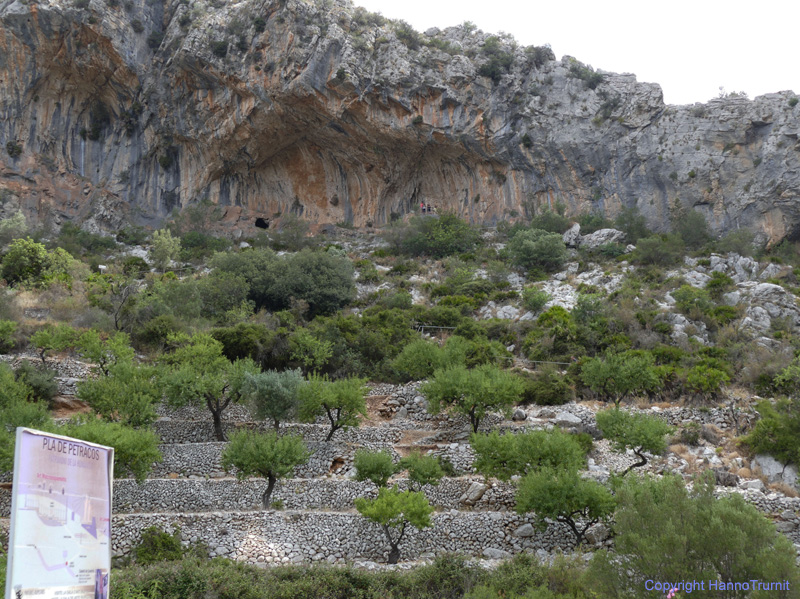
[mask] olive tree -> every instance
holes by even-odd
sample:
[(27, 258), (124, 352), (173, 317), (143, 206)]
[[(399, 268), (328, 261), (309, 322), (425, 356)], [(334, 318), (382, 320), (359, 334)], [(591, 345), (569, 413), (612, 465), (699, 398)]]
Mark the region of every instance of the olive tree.
[(262, 433), (256, 431), (243, 430), (232, 433), (231, 438), (222, 455), (222, 464), (226, 472), (235, 467), (237, 477), (241, 479), (251, 476), (260, 476), (267, 479), (267, 487), (262, 496), (263, 509), (268, 509), (271, 495), (278, 479), (286, 477), (298, 466), (307, 462), (310, 456), (302, 437), (295, 435), (280, 436), (274, 431)]
[(271, 420), (276, 431), (278, 430), (281, 422), (289, 419), (296, 413), (299, 403), (299, 388), (305, 383), (301, 370), (293, 370), (279, 371), (271, 370), (258, 373), (247, 373), (241, 393), (254, 409), (257, 418)]

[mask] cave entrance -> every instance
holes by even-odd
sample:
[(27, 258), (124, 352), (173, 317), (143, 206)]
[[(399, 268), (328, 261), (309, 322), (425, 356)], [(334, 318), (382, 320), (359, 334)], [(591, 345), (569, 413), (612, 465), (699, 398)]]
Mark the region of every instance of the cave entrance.
[(269, 227), (269, 220), (265, 219), (261, 217), (257, 217), (255, 221), (255, 227), (262, 229), (268, 229)]

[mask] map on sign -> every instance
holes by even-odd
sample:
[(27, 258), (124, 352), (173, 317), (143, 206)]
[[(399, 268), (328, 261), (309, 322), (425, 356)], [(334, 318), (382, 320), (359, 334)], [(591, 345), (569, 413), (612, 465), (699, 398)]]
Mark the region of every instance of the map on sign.
[(105, 599), (108, 595), (108, 582), (111, 550), (111, 486), (114, 449), (20, 427), (17, 431), (6, 597), (48, 599)]

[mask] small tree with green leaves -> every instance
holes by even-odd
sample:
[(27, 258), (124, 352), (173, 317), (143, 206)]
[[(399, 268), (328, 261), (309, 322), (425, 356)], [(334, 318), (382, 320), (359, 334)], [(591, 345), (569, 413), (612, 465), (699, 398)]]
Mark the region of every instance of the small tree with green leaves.
[(18, 326), (16, 322), (8, 320), (0, 320), (0, 353), (10, 351), (15, 345), (15, 334)]
[(559, 429), (553, 429), (548, 431), (535, 431), (517, 434), (509, 432), (501, 435), (496, 431), (486, 434), (473, 434), (470, 438), (471, 445), (476, 454), (474, 465), (475, 469), (486, 477), (493, 477), (506, 481), (515, 475), (522, 475), (543, 469), (567, 469), (576, 471), (586, 464), (586, 453), (577, 441), (574, 435), (564, 432)]
[(130, 344), (130, 336), (126, 333), (120, 332), (104, 338), (97, 330), (90, 330), (81, 334), (76, 341), (75, 346), (84, 358), (95, 364), (100, 374), (108, 376), (112, 367), (121, 363), (133, 363), (134, 357), (134, 351)]
[(419, 451), (414, 451), (409, 455), (401, 459), (397, 466), (398, 470), (407, 470), (409, 482), (413, 491), (421, 491), (424, 486), (429, 484), (434, 486), (438, 485), (445, 474), (439, 459), (430, 455), (422, 455)]
[(421, 392), (426, 396), (431, 414), (437, 414), (445, 406), (469, 418), (473, 432), (477, 432), (480, 422), (492, 410), (508, 412), (522, 394), (524, 386), (519, 377), (490, 364), (483, 364), (472, 369), (459, 365), (437, 370), (432, 380), (422, 386)]
[(645, 452), (655, 455), (663, 454), (667, 448), (666, 436), (672, 432), (673, 428), (659, 418), (645, 414), (633, 414), (616, 408), (597, 412), (596, 417), (597, 426), (602, 431), (604, 436), (613, 442), (615, 450), (622, 452), (631, 449), (640, 460), (631, 465), (622, 472), (623, 477), (632, 469), (645, 466), (648, 461)]
[(286, 477), (298, 466), (307, 462), (310, 455), (301, 437), (296, 435), (279, 436), (274, 430), (264, 433), (242, 430), (231, 435), (231, 439), (222, 454), (222, 464), (226, 471), (235, 467), (237, 476), (241, 479), (251, 476), (260, 476), (267, 479), (267, 487), (262, 496), (263, 509), (268, 509), (271, 495), (278, 479)]
[(769, 400), (763, 400), (756, 405), (760, 416), (753, 429), (743, 440), (744, 444), (748, 446), (756, 453), (767, 453), (785, 465), (792, 464), (800, 464), (800, 398), (779, 400), (774, 406)]
[(319, 373), (330, 359), (333, 355), (333, 344), (328, 341), (322, 340), (313, 335), (308, 329), (300, 328), (292, 334), (289, 339), (290, 355), (293, 360), (297, 360), (302, 364), (303, 368), (306, 373)]
[(279, 430), (280, 422), (287, 420), (296, 414), (299, 404), (299, 389), (305, 382), (301, 370), (295, 370), (277, 371), (273, 370), (252, 374), (246, 374), (242, 394), (245, 399), (253, 407), (257, 419), (271, 420), (276, 431)]
[(612, 399), (617, 407), (627, 398), (638, 393), (654, 392), (661, 388), (662, 382), (655, 365), (652, 354), (638, 351), (629, 351), (620, 353), (609, 353), (602, 357), (592, 358), (585, 361), (581, 368), (581, 381), (593, 391), (606, 398)]
[(30, 344), (37, 348), (43, 366), (46, 366), (46, 354), (50, 351), (62, 351), (75, 346), (78, 340), (78, 332), (69, 325), (62, 324), (55, 326), (48, 325), (40, 329), (30, 337)]
[(353, 464), (356, 471), (355, 481), (364, 481), (368, 480), (372, 482), (380, 489), (387, 486), (388, 481), (397, 469), (388, 451), (384, 450), (376, 451), (372, 451), (365, 449), (360, 449), (355, 452)]
[(204, 404), (212, 414), (215, 434), (218, 441), (227, 441), (221, 419), (225, 409), (242, 398), (242, 390), (247, 374), (254, 374), (258, 372), (258, 368), (250, 358), (232, 361), (228, 360), (222, 353), (222, 344), (206, 334), (198, 334), (191, 337), (174, 337), (172, 341), (180, 344), (175, 351), (162, 357), (167, 369), (163, 380), (166, 397), (169, 403), (175, 406)]
[(424, 494), (419, 492), (408, 491), (402, 492), (395, 488), (380, 488), (377, 498), (373, 499), (357, 498), (355, 502), (356, 508), (362, 516), (380, 525), (390, 545), (388, 564), (394, 564), (398, 562), (401, 554), (399, 548), (409, 524), (420, 530), (432, 526), (430, 515), (434, 511)]
[(561, 235), (557, 233), (550, 233), (541, 229), (529, 229), (517, 232), (508, 243), (508, 251), (514, 264), (528, 270), (539, 269), (547, 271), (554, 271), (561, 267), (566, 260), (568, 254)]
[(173, 237), (169, 229), (161, 229), (154, 231), (151, 241), (152, 243), (149, 253), (150, 259), (157, 269), (163, 271), (169, 266), (170, 262), (178, 257), (181, 249), (181, 243), (180, 238)]
[(77, 396), (84, 401), (99, 415), (105, 420), (111, 422), (118, 422), (135, 428), (146, 427), (157, 419), (155, 407), (162, 399), (162, 388), (160, 382), (161, 368), (136, 364), (131, 361), (121, 361), (106, 367), (106, 375), (83, 380), (78, 383)]
[(368, 390), (365, 385), (366, 380), (354, 377), (332, 381), (326, 376), (312, 375), (299, 391), (300, 401), (299, 416), (301, 421), (312, 422), (319, 416), (325, 414), (330, 424), (330, 429), (325, 441), (330, 441), (337, 430), (347, 427), (359, 426), (359, 416), (367, 417), (365, 397)]
[(160, 438), (153, 432), (146, 429), (136, 429), (117, 422), (108, 422), (91, 417), (80, 417), (71, 421), (59, 429), (58, 433), (90, 442), (115, 448), (115, 476), (120, 477), (130, 475), (140, 483), (144, 481), (151, 470), (154, 463), (162, 461), (162, 457), (158, 447)]
[(576, 537), (576, 546), (583, 542), (586, 531), (599, 521), (609, 518), (614, 513), (615, 501), (610, 491), (604, 486), (596, 481), (582, 478), (574, 469), (552, 469), (548, 468), (528, 474), (520, 480), (516, 498), (516, 511), (520, 514), (534, 512), (541, 526), (545, 524), (545, 518), (549, 518), (567, 525)]

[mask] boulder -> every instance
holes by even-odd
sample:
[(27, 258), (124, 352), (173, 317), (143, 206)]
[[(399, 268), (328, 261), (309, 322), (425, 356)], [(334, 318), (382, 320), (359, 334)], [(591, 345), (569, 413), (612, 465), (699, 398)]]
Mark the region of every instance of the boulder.
[(483, 550), (483, 556), (487, 559), (504, 559), (511, 558), (512, 554), (509, 552), (501, 549), (489, 547)]
[(610, 229), (601, 229), (590, 234), (581, 236), (580, 241), (580, 246), (584, 248), (593, 249), (609, 243), (620, 243), (624, 240), (625, 234), (621, 231), (609, 228)]
[(780, 482), (792, 486), (796, 486), (798, 476), (796, 467), (792, 465), (783, 466), (779, 461), (768, 455), (764, 454), (759, 454), (752, 461), (753, 466), (760, 468), (762, 475), (766, 477), (769, 483), (775, 483)]
[(740, 482), (739, 486), (744, 489), (751, 489), (760, 491), (764, 491), (765, 487), (764, 483), (758, 479), (753, 480), (747, 480)]
[(562, 236), (563, 241), (566, 246), (572, 248), (577, 248), (581, 241), (580, 225), (578, 223), (574, 223)]
[(459, 502), (467, 506), (474, 506), (483, 496), (488, 489), (487, 485), (477, 482), (472, 482), (464, 494), (460, 497)]
[(713, 471), (715, 476), (716, 484), (723, 486), (730, 487), (736, 487), (739, 481), (738, 476), (728, 471), (723, 468), (714, 468)]
[(605, 524), (599, 523), (589, 529), (585, 534), (586, 541), (591, 545), (595, 545), (601, 543), (610, 538), (611, 534), (610, 529)]
[(512, 416), (512, 420), (517, 421), (523, 421), (527, 419), (527, 413), (523, 410), (520, 408), (516, 408), (518, 409), (515, 409)]
[(561, 411), (556, 414), (554, 420), (555, 424), (560, 426), (569, 427), (579, 426), (583, 423), (580, 418), (570, 413), (565, 411)]
[(529, 523), (525, 523), (516, 529), (513, 534), (515, 536), (524, 538), (531, 537), (535, 535), (535, 530), (533, 526)]

